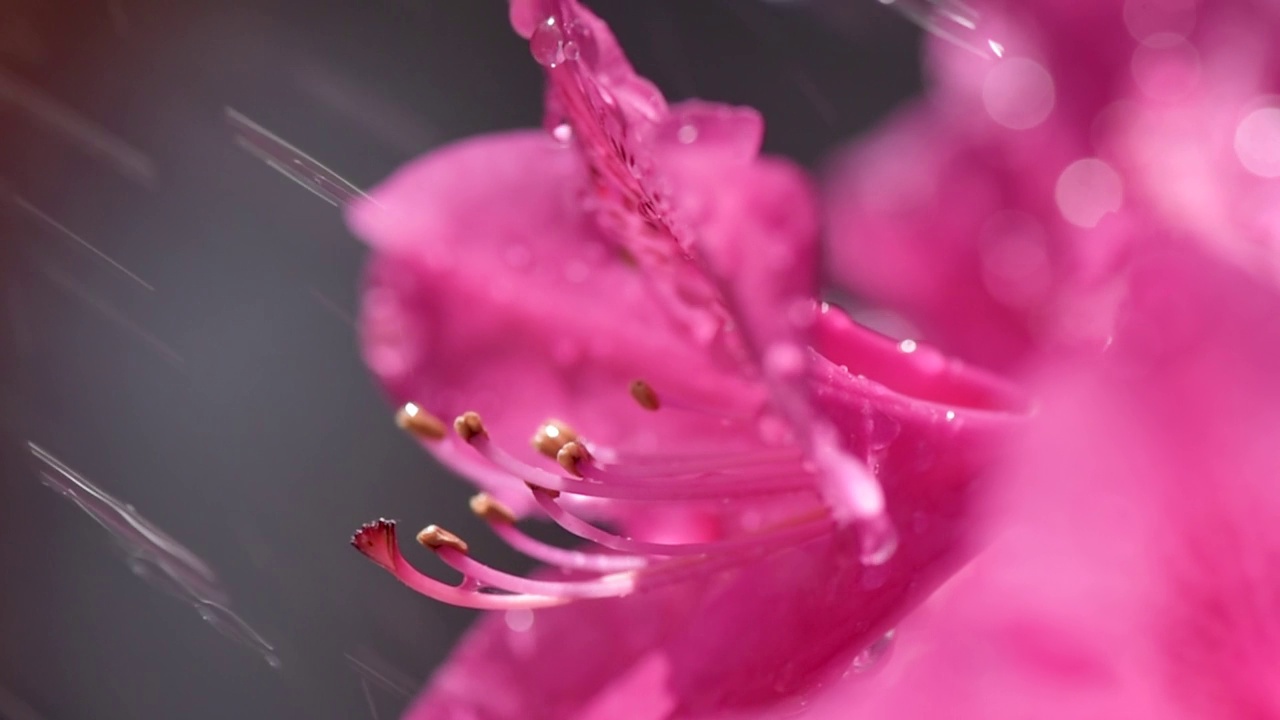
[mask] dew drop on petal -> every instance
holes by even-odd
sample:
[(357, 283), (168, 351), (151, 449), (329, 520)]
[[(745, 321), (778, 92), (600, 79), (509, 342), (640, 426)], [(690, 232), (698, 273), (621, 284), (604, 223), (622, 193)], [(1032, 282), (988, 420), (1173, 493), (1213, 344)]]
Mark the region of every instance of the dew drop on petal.
[(852, 661), (850, 667), (851, 672), (857, 674), (865, 673), (878, 667), (886, 660), (891, 653), (894, 643), (895, 630), (890, 630), (856, 655)]
[(861, 521), (859, 525), (860, 551), (860, 561), (867, 566), (875, 566), (882, 565), (890, 560), (896, 552), (899, 540), (896, 529), (891, 519), (886, 514), (882, 513), (874, 517)]
[(1083, 228), (1093, 228), (1108, 214), (1119, 210), (1123, 200), (1123, 183), (1119, 174), (1107, 163), (1097, 158), (1083, 158), (1072, 163), (1060, 174), (1055, 187), (1055, 200), (1060, 212), (1068, 222)]
[(868, 449), (873, 452), (884, 450), (896, 440), (900, 433), (901, 425), (897, 420), (887, 414), (871, 408), (865, 410), (864, 427), (866, 434), (866, 441)]
[(521, 608), (506, 611), (504, 618), (505, 623), (511, 631), (521, 633), (526, 632), (531, 629), (535, 620), (533, 610)]
[(771, 413), (764, 413), (757, 421), (757, 431), (761, 440), (769, 445), (778, 445), (790, 442), (793, 436), (790, 426), (782, 419)]
[(1126, 0), (1123, 11), (1124, 23), (1132, 37), (1141, 42), (1145, 42), (1154, 35), (1169, 34), (1184, 37), (1191, 33), (1197, 21), (1197, 0)]
[(1055, 87), (1053, 79), (1045, 68), (1036, 61), (1026, 58), (1010, 58), (994, 63), (984, 79), (982, 90), (982, 101), (987, 112), (996, 123), (1013, 130), (1026, 130), (1040, 125), (1050, 114), (1055, 104)]
[(567, 145), (571, 141), (573, 134), (572, 127), (566, 122), (561, 122), (554, 126), (551, 132), (554, 139), (563, 145)]
[(1246, 170), (1260, 177), (1269, 178), (1280, 177), (1280, 107), (1269, 106), (1253, 110), (1241, 121), (1236, 130), (1234, 141), (1234, 149), (1239, 160)]
[(776, 343), (766, 350), (764, 361), (765, 370), (772, 376), (782, 378), (793, 377), (802, 373), (805, 368), (805, 353), (801, 347), (793, 343)]
[(1175, 100), (1185, 96), (1193, 90), (1200, 79), (1201, 61), (1197, 49), (1181, 36), (1165, 33), (1152, 37), (1135, 49), (1130, 62), (1130, 71), (1135, 83), (1147, 97), (1162, 101)]
[(535, 60), (540, 64), (547, 67), (555, 67), (565, 61), (564, 36), (555, 18), (551, 16), (537, 26), (530, 39), (530, 50)]

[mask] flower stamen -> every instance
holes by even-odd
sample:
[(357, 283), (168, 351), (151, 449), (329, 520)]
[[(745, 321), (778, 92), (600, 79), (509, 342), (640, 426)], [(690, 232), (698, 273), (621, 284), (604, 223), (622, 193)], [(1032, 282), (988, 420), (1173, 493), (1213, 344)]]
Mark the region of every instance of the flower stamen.
[(472, 411), (468, 411), (459, 416), (455, 419), (454, 426), (455, 432), (466, 442), (470, 443), (475, 439), (480, 437), (487, 438), (488, 433), (479, 414)]
[(552, 546), (535, 539), (522, 532), (515, 524), (515, 516), (510, 510), (487, 494), (481, 493), (471, 498), (470, 507), (475, 514), (486, 521), (492, 531), (512, 548), (529, 557), (547, 564), (569, 570), (608, 573), (636, 569), (647, 564), (648, 559), (641, 556), (591, 553)]
[(445, 547), (450, 547), (465, 555), (469, 549), (467, 543), (455, 534), (443, 528), (433, 524), (428, 526), (418, 533), (416, 537), (417, 542), (425, 547), (435, 550)]
[(548, 419), (538, 429), (531, 441), (532, 446), (541, 454), (551, 459), (556, 459), (559, 452), (566, 444), (578, 441), (579, 437), (575, 430), (566, 423), (553, 419)]
[(569, 598), (542, 595), (505, 595), (487, 594), (479, 592), (479, 583), (467, 577), (457, 586), (452, 586), (420, 573), (406, 562), (399, 550), (395, 535), (395, 521), (382, 519), (365, 525), (353, 535), (351, 543), (357, 550), (394, 575), (403, 583), (415, 591), (433, 599), (457, 606), (488, 610), (533, 609), (558, 606), (570, 602)]
[(656, 392), (650, 385), (642, 380), (635, 380), (630, 387), (630, 392), (632, 396), (641, 407), (647, 410), (654, 411), (658, 410), (661, 406), (660, 400)]
[(492, 525), (496, 523), (507, 524), (512, 524), (516, 522), (516, 516), (508, 507), (495, 499), (487, 493), (480, 493), (470, 497), (469, 506), (474, 514)]
[(561, 447), (555, 457), (559, 465), (572, 474), (578, 477), (584, 477), (579, 468), (579, 464), (591, 459), (590, 454), (583, 445), (577, 442), (568, 442)]
[(443, 439), (446, 433), (446, 427), (440, 419), (429, 413), (413, 402), (407, 402), (396, 411), (395, 422), (401, 429), (421, 439), (436, 441)]
[(552, 520), (572, 534), (607, 548), (626, 553), (660, 556), (693, 556), (751, 548), (759, 545), (790, 546), (813, 539), (831, 531), (833, 522), (824, 507), (796, 517), (785, 524), (763, 532), (706, 542), (668, 544), (644, 541), (607, 532), (573, 514), (557, 503), (555, 497), (540, 489), (530, 486), (536, 501)]

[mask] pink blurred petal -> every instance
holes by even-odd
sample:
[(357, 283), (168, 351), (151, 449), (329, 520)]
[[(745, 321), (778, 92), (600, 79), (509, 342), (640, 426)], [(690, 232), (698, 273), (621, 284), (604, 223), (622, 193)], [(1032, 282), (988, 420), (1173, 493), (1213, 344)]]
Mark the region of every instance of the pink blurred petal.
[(1274, 429), (1280, 426), (1280, 388), (1273, 369), (1280, 350), (1276, 291), (1202, 254), (1174, 249), (1140, 262), (1116, 343), (1095, 366), (1066, 365), (1046, 372), (1041, 382), (1043, 415), (1019, 445), (991, 511), (993, 546), (953, 579), (902, 628), (892, 666), (873, 682), (849, 684), (832, 693), (814, 716), (992, 718), (1259, 718), (1280, 716), (1280, 686), (1274, 682), (1280, 656), (1280, 538), (1274, 519), (1280, 512), (1280, 458), (1274, 450)]

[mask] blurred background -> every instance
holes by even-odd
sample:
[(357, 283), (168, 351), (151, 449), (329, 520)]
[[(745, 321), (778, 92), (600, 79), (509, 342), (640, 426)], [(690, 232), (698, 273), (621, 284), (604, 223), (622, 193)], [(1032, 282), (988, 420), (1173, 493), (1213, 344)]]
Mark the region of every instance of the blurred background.
[[(151, 718), (394, 718), (468, 625), (473, 615), (415, 595), (346, 546), (351, 531), (376, 516), (400, 518), (410, 530), (438, 521), (457, 531), (500, 567), (522, 568), (469, 517), (466, 484), (442, 471), (400, 431), (359, 360), (353, 325), (364, 252), (341, 223), (339, 181), (303, 161), (312, 181), (278, 171), (285, 141), (357, 187), (369, 187), (407, 159), (465, 135), (540, 123), (541, 77), (523, 42), (509, 30), (502, 0), (0, 0), (0, 719)], [(674, 99), (693, 96), (754, 105), (769, 121), (766, 148), (812, 164), (917, 90), (918, 29), (873, 0), (596, 0), (589, 4), (610, 22), (636, 65)]]

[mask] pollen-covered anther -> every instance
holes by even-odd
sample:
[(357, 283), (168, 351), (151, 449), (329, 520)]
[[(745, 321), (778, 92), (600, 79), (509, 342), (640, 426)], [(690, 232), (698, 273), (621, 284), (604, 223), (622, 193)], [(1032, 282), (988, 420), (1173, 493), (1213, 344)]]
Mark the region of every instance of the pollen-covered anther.
[(479, 436), (487, 435), (487, 431), (481, 418), (478, 413), (472, 411), (468, 411), (457, 417), (454, 422), (454, 428), (456, 433), (465, 441), (469, 442)]
[(660, 400), (655, 390), (647, 383), (642, 380), (635, 380), (630, 387), (630, 392), (632, 396), (641, 407), (647, 410), (654, 411), (660, 409)]
[(418, 533), (416, 537), (417, 542), (425, 547), (435, 550), (444, 547), (449, 547), (465, 554), (468, 550), (468, 545), (460, 537), (449, 531), (436, 525), (429, 525)]
[(486, 493), (480, 493), (471, 497), (469, 501), (470, 509), (475, 515), (488, 522), (513, 524), (517, 521), (515, 515), (509, 508)]
[(578, 477), (582, 476), (579, 463), (590, 460), (591, 455), (583, 445), (577, 442), (567, 442), (559, 451), (556, 456), (557, 462), (567, 471)]
[(562, 448), (568, 443), (576, 441), (580, 438), (574, 429), (566, 423), (553, 419), (548, 419), (538, 429), (531, 441), (532, 446), (540, 453), (549, 458), (555, 459)]
[(444, 438), (447, 431), (445, 424), (438, 418), (423, 409), (417, 404), (410, 402), (405, 404), (396, 412), (395, 421), (397, 426), (421, 439), (440, 440)]

